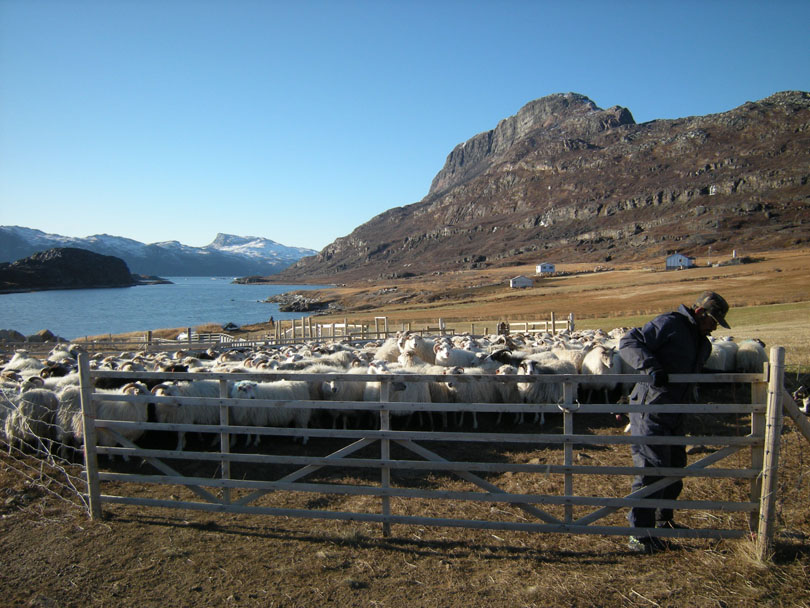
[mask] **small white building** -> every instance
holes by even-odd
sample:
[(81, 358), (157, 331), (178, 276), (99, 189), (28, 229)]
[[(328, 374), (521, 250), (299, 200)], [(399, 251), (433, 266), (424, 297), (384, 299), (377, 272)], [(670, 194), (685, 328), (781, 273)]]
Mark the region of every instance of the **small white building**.
[(533, 280), (529, 278), (522, 275), (520, 275), (510, 279), (510, 288), (527, 288), (533, 286)]
[(691, 268), (695, 266), (695, 258), (678, 253), (673, 253), (666, 258), (666, 270), (673, 270)]
[(546, 274), (551, 274), (555, 273), (555, 265), (551, 263), (541, 263), (536, 266), (536, 273), (541, 275)]

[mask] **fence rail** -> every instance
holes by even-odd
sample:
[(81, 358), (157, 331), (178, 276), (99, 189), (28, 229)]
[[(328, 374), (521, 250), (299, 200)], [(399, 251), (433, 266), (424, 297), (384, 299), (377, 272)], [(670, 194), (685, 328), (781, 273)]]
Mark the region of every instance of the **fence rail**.
[[(782, 397), (784, 349), (772, 349), (771, 366), (762, 374), (672, 374), (670, 381), (708, 385), (727, 382), (750, 384), (751, 402), (659, 405), (579, 404), (578, 387), (611, 381), (629, 383), (648, 380), (644, 375), (489, 376), (309, 374), (270, 372), (258, 374), (219, 374), (143, 373), (90, 371), (86, 355), (80, 361), (89, 505), (92, 517), (101, 517), (103, 504), (128, 504), (209, 511), (378, 522), (387, 536), (392, 524), (407, 524), (606, 535), (630, 535), (634, 529), (616, 523), (616, 511), (636, 506), (722, 511), (747, 515), (747, 525), (738, 520), (735, 527), (680, 530), (656, 529), (649, 532), (658, 536), (740, 538), (757, 529), (765, 552), (771, 538)], [(750, 430), (744, 434), (677, 437), (645, 437), (575, 433), (575, 422), (606, 413), (641, 411), (750, 416)], [(475, 402), (463, 403), (396, 401), (403, 385), (415, 382), (541, 382), (562, 387), (560, 402), (536, 404)], [(232, 383), (247, 379), (315, 382), (327, 379), (378, 383), (379, 401), (249, 400), (231, 397)], [(398, 428), (407, 417), (440, 413), (446, 415), (485, 412), (508, 414), (561, 414), (562, 432), (495, 432), (443, 427), (422, 429)], [(704, 446), (708, 453), (683, 468), (644, 469), (579, 460), (582, 453), (638, 443)], [(375, 424), (366, 428), (255, 426), (231, 423), (233, 413), (243, 408), (262, 410), (357, 411), (375, 414)], [(109, 395), (92, 390), (97, 377), (134, 377), (219, 380), (220, 397), (206, 398)], [(190, 424), (122, 421), (96, 418), (97, 406), (110, 399), (186, 407), (217, 406), (220, 418), (218, 424)], [(646, 496), (682, 477), (745, 481), (748, 490), (734, 500), (652, 500)], [(219, 449), (183, 451), (143, 445), (124, 437), (131, 432), (212, 433)], [(663, 480), (626, 495), (615, 495), (620, 484), (606, 482), (604, 496), (577, 495), (576, 481), (583, 476), (620, 477), (643, 473), (663, 476)], [(104, 494), (102, 483), (180, 485), (189, 492), (175, 500), (156, 499), (150, 496)], [(525, 463), (504, 461), (502, 446), (540, 445), (553, 450), (559, 462)], [(274, 453), (244, 452), (232, 446), (233, 439), (251, 435), (266, 438)], [(110, 464), (114, 456), (142, 459), (154, 468), (155, 473), (118, 471)], [(337, 508), (315, 508), (302, 496), (315, 493)], [(748, 465), (735, 467), (728, 458), (745, 450)], [(115, 445), (96, 445), (99, 432), (116, 439)], [(468, 504), (469, 517), (459, 517), (458, 502)], [(430, 504), (433, 516), (413, 513)], [(102, 470), (99, 455), (109, 456)], [(308, 440), (306, 448), (294, 442)]]

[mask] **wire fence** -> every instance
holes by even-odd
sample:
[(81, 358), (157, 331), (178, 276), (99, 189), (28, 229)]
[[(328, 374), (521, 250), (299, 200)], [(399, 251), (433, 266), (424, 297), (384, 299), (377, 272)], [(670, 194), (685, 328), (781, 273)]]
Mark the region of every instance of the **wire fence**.
[[(72, 507), (89, 513), (88, 490), (82, 452), (81, 448), (56, 441), (59, 430), (53, 418), (47, 416), (42, 420), (35, 420), (23, 415), (17, 415), (19, 408), (27, 406), (26, 393), (18, 393), (7, 388), (0, 388), (0, 418), (3, 424), (4, 438), (0, 445), (6, 449), (2, 465), (12, 471), (29, 484)], [(15, 440), (8, 440), (12, 424)]]

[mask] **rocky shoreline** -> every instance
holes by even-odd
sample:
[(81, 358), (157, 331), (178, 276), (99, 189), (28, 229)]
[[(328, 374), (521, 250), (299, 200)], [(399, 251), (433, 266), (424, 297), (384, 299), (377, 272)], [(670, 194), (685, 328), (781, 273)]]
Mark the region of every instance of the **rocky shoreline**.
[(332, 302), (327, 302), (297, 293), (289, 292), (268, 297), (264, 302), (277, 304), (280, 312), (287, 312), (325, 314), (338, 311), (340, 309)]

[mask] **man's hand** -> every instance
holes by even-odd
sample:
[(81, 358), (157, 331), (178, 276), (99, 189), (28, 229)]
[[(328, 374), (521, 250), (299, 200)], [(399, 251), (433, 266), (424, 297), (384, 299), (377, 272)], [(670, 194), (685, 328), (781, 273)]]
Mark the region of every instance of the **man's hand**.
[(659, 389), (665, 387), (668, 383), (668, 373), (663, 370), (654, 370), (649, 374), (652, 380), (651, 383), (652, 386)]

